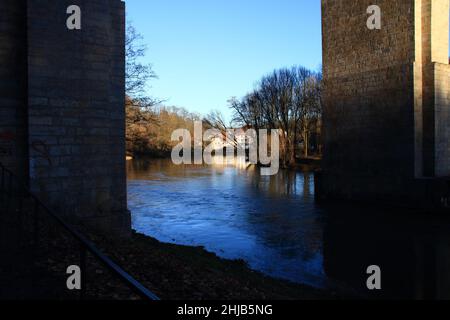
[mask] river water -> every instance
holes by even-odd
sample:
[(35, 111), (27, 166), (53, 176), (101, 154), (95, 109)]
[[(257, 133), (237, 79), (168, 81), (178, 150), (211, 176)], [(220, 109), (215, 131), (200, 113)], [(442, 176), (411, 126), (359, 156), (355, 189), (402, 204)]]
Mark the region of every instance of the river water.
[[(127, 162), (128, 182), (128, 202), (134, 229), (164, 242), (186, 245), (200, 246), (224, 258), (245, 260), (250, 267), (271, 276), (323, 288), (336, 288), (376, 298), (450, 298), (450, 218), (390, 208), (367, 207), (355, 205), (318, 205), (314, 199), (314, 176), (312, 172), (280, 171), (275, 177), (261, 176), (258, 169), (253, 167), (245, 169), (232, 166), (174, 166), (170, 160), (138, 159)], [(367, 266), (376, 265), (381, 268), (382, 291), (369, 291), (367, 287)]]

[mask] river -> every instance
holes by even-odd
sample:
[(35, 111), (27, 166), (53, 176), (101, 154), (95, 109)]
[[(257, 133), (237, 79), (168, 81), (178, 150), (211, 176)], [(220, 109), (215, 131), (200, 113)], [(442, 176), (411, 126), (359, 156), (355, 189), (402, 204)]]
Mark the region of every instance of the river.
[[(261, 176), (258, 169), (252, 167), (245, 169), (232, 166), (176, 166), (169, 160), (140, 159), (127, 161), (128, 185), (128, 202), (132, 215), (132, 223), (135, 230), (164, 242), (202, 247), (224, 258), (244, 260), (253, 269), (271, 276), (323, 288), (337, 288), (377, 298), (450, 298), (450, 218), (431, 215), (397, 209), (355, 205), (318, 205), (314, 198), (314, 173), (282, 170), (275, 177)], [(378, 265), (382, 272), (382, 291), (367, 291), (366, 281), (368, 277), (366, 270), (369, 265)]]

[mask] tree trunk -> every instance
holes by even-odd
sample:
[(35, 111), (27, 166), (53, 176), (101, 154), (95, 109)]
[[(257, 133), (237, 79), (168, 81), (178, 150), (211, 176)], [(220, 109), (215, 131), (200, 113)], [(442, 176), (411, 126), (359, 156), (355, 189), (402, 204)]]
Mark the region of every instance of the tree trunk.
[(304, 157), (307, 158), (309, 157), (309, 135), (307, 130), (305, 130), (303, 136), (304, 134)]
[(282, 165), (284, 169), (285, 168), (289, 165), (289, 144), (288, 137), (286, 137), (286, 134), (283, 134), (280, 142), (281, 146), (281, 150), (280, 157), (282, 161)]
[(291, 166), (295, 166), (296, 162), (295, 151), (295, 143), (293, 140), (290, 145), (290, 150), (289, 161), (289, 165)]

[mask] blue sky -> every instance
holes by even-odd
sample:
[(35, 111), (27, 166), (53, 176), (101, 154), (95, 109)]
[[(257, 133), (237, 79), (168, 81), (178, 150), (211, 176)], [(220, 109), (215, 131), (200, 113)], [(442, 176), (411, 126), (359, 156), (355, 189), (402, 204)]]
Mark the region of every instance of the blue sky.
[(128, 18), (144, 37), (149, 49), (145, 61), (151, 63), (159, 79), (152, 81), (149, 93), (156, 97), (167, 100), (166, 104), (184, 107), (190, 111), (206, 114), (213, 109), (221, 110), (229, 120), (231, 114), (227, 106), (227, 100), (233, 96), (241, 97), (251, 90), (261, 77), (276, 68), (295, 65), (302, 65), (315, 70), (321, 65), (321, 33), (320, 0), (149, 0), (126, 0)]

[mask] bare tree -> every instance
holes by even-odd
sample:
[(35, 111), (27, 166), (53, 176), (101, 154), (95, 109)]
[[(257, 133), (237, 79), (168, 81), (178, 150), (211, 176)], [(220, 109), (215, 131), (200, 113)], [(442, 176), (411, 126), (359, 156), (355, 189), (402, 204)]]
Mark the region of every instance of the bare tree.
[(231, 127), (231, 125), (230, 124), (226, 124), (226, 122), (223, 115), (220, 111), (216, 110), (212, 110), (203, 120), (203, 122), (210, 128), (214, 128), (219, 130), (222, 132), (226, 132), (227, 129)]
[(296, 149), (301, 140), (304, 146), (303, 153), (307, 158), (309, 152), (309, 138), (315, 124), (317, 124), (321, 114), (320, 93), (321, 76), (303, 67), (294, 67), (289, 69), (279, 69), (262, 78), (253, 92), (245, 96), (240, 100), (233, 98), (229, 101), (230, 106), (234, 113), (234, 120), (257, 129), (263, 128), (280, 130), (280, 155), (282, 163), (286, 166), (290, 166), (296, 163)]
[(152, 109), (159, 101), (147, 94), (148, 81), (157, 78), (156, 74), (154, 73), (150, 64), (142, 64), (141, 59), (146, 56), (147, 48), (143, 43), (143, 38), (131, 24), (128, 24), (126, 29), (125, 52), (126, 61), (125, 68), (125, 80), (126, 100), (125, 104), (126, 112), (126, 134), (127, 150), (130, 152), (138, 150), (145, 150), (148, 146), (150, 135), (150, 125), (158, 125), (158, 119)]
[(127, 28), (125, 44), (125, 49), (126, 63), (125, 67), (126, 87), (126, 92), (128, 96), (135, 98), (141, 97), (145, 91), (149, 80), (153, 79), (157, 77), (153, 70), (151, 64), (142, 64), (141, 59), (146, 56), (147, 46), (142, 43), (143, 37), (131, 24), (127, 24)]

